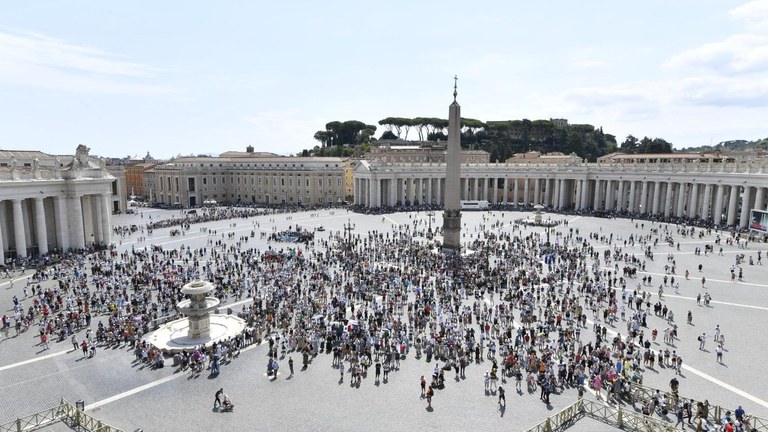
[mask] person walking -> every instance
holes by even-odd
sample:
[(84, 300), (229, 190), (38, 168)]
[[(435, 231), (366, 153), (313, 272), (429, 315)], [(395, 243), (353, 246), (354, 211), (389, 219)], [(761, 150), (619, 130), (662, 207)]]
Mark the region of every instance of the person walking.
[(289, 362), (288, 360), (290, 376), (292, 377), (294, 374), (294, 363), (292, 357), (293, 356), (289, 356)]
[(424, 397), (426, 393), (426, 381), (424, 376), (422, 375), (420, 379), (421, 396)]
[(699, 344), (699, 348), (700, 350), (704, 350), (705, 348), (706, 337), (706, 333), (702, 333), (702, 335), (698, 337)]
[(428, 408), (429, 408), (433, 407), (431, 405), (432, 397), (434, 393), (431, 384), (427, 389), (426, 393), (426, 397), (428, 404)]
[(340, 376), (340, 381), (343, 382), (344, 378), (344, 365), (343, 361), (342, 361), (339, 366)]
[(221, 388), (215, 393), (214, 408), (220, 407), (222, 404), (222, 400), (221, 398), (224, 392), (223, 393), (223, 388)]
[(721, 364), (722, 364), (723, 354), (723, 349), (722, 345), (718, 345), (716, 348), (716, 361)]
[(503, 387), (499, 385), (498, 389), (498, 393), (499, 397), (498, 402), (499, 406), (505, 406), (506, 404), (505, 395), (505, 391)]

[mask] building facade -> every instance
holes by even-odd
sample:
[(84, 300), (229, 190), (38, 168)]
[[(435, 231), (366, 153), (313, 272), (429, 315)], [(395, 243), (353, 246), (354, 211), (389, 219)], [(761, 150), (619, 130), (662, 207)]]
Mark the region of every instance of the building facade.
[[(650, 155), (625, 163), (623, 158), (605, 158), (606, 162), (588, 163), (578, 158), (561, 159), (559, 163), (508, 162), (504, 163), (462, 164), (460, 190), (461, 200), (486, 200), (494, 204), (541, 205), (558, 210), (591, 210), (622, 211), (642, 215), (653, 214), (667, 216), (710, 219), (717, 225), (747, 227), (751, 209), (766, 210), (768, 186), (768, 158), (749, 156), (694, 155), (666, 158), (662, 155)], [(443, 204), (445, 199), (445, 163), (393, 163), (378, 161), (362, 161), (355, 169), (355, 204), (369, 207), (392, 206), (403, 204)]]
[(255, 156), (251, 153), (246, 153), (242, 156), (228, 151), (229, 157), (182, 157), (165, 164), (158, 165), (144, 173), (146, 178), (154, 179), (154, 184), (150, 186), (152, 202), (181, 207), (195, 207), (213, 201), (221, 204), (292, 205), (320, 205), (341, 204), (345, 199), (345, 173), (348, 166), (346, 159), (330, 157), (299, 157)]
[(155, 165), (155, 163), (150, 163), (141, 162), (137, 163), (125, 164), (125, 180), (126, 194), (130, 197), (135, 197), (145, 201), (149, 199), (148, 192), (145, 192), (145, 171), (152, 169)]
[(102, 161), (95, 161), (89, 157), (87, 148), (81, 145), (74, 156), (55, 156), (35, 151), (0, 150), (0, 207), (0, 256), (3, 260), (46, 254), (50, 252), (84, 248), (96, 244), (108, 245), (111, 241), (111, 215), (118, 186)]

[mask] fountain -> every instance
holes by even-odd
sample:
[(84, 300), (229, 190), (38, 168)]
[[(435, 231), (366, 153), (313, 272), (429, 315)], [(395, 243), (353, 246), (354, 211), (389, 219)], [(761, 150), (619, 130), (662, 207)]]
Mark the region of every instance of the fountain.
[(548, 228), (553, 227), (559, 224), (559, 222), (553, 221), (551, 218), (544, 221), (542, 211), (545, 207), (537, 203), (534, 207), (535, 211), (533, 217), (528, 217), (516, 220), (516, 222), (526, 226), (546, 227)]
[(220, 303), (219, 299), (206, 296), (215, 288), (209, 281), (195, 280), (184, 286), (181, 291), (189, 298), (178, 303), (177, 311), (187, 317), (168, 323), (142, 337), (146, 342), (166, 353), (173, 353), (193, 349), (200, 346), (208, 346), (217, 341), (226, 339), (238, 335), (245, 327), (245, 321), (236, 316), (212, 313)]

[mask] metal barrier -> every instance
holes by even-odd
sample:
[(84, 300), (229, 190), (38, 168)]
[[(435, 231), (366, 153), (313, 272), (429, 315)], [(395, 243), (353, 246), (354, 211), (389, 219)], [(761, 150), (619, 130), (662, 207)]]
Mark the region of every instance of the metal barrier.
[(91, 432), (123, 432), (123, 431), (103, 423), (100, 421), (79, 410), (73, 405), (64, 399), (62, 397), (61, 404), (61, 409), (66, 417), (76, 426)]
[(621, 406), (615, 407), (592, 401), (582, 400), (584, 414), (594, 419), (615, 427), (630, 431), (657, 432), (672, 432), (676, 430), (672, 423), (659, 419), (629, 411), (624, 410)]
[[(648, 432), (671, 432), (678, 431), (672, 422), (627, 410), (619, 406), (611, 406), (601, 402), (586, 400), (582, 398), (525, 432), (549, 432), (565, 430), (582, 418), (586, 416), (616, 428), (627, 431)], [(764, 419), (754, 419), (758, 421), (750, 421), (750, 431), (756, 430), (763, 431), (765, 426)]]
[(17, 418), (16, 420), (0, 425), (0, 432), (13, 432), (32, 431), (59, 421), (61, 421), (64, 415), (61, 405), (24, 417)]
[(584, 400), (581, 398), (574, 403), (568, 406), (554, 415), (530, 429), (526, 432), (550, 432), (567, 428), (584, 416)]
[(90, 416), (62, 398), (58, 406), (27, 416), (18, 418), (13, 421), (0, 425), (0, 432), (30, 432), (59, 421), (64, 421), (79, 428), (78, 430), (84, 430), (92, 432), (124, 432), (108, 425)]
[[(668, 402), (668, 406), (670, 413), (674, 413), (674, 411), (677, 407), (674, 402), (674, 398), (672, 392), (645, 386), (631, 382), (630, 387), (631, 400), (630, 403), (634, 405), (637, 402), (652, 400), (655, 396), (657, 389), (663, 395)], [(730, 409), (717, 405), (710, 404), (707, 413), (707, 422), (720, 423), (728, 410), (733, 413), (734, 409)], [(761, 418), (748, 415), (750, 431), (768, 432), (768, 420)], [(697, 412), (697, 408), (696, 404), (701, 401), (691, 398), (685, 397), (678, 395), (678, 403), (682, 404), (686, 401), (694, 401), (692, 408), (692, 413), (695, 418)]]

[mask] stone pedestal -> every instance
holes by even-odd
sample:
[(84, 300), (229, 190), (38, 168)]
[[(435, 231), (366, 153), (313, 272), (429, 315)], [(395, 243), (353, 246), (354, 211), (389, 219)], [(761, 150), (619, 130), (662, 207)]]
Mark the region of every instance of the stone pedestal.
[(455, 251), (461, 251), (461, 214), (459, 210), (445, 210), (443, 218), (443, 248)]

